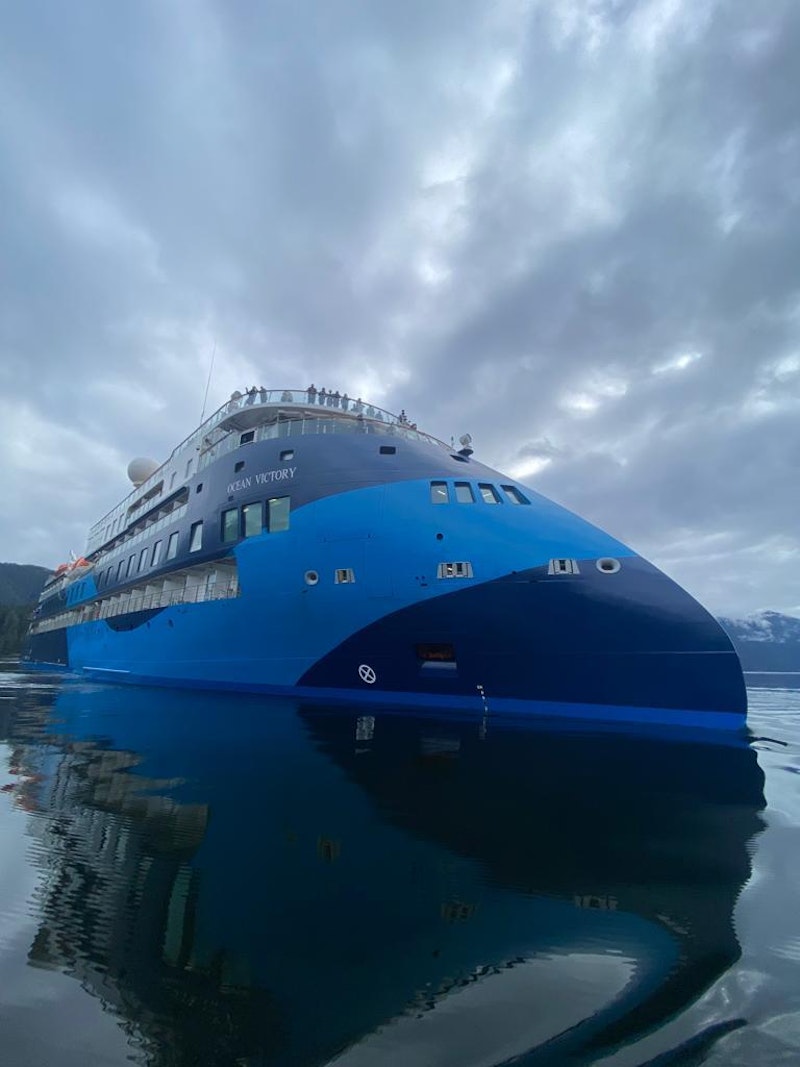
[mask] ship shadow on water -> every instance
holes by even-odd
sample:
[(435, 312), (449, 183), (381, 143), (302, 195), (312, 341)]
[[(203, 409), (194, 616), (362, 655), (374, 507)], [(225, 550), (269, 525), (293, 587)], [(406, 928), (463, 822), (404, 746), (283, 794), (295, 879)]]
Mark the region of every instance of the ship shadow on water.
[[(763, 776), (747, 743), (572, 727), (364, 709), (353, 712), (258, 698), (67, 684), (62, 688), (28, 696), (7, 718), (16, 803), (30, 811), (42, 881), (38, 930), (28, 953), (31, 966), (64, 969), (117, 1014), (142, 1062), (160, 1066), (184, 1064), (428, 1064), (489, 1065), (523, 1055), (525, 1063), (587, 1063), (654, 1030), (696, 1001), (740, 957), (732, 910), (750, 872), (751, 839), (762, 828)], [(720, 1019), (720, 1033), (739, 1022)]]

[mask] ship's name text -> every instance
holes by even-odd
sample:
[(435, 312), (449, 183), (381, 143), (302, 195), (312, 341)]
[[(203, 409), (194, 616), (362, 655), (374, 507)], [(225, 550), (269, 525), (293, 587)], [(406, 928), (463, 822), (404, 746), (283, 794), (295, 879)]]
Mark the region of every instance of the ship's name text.
[(297, 468), (293, 467), (287, 467), (257, 473), (251, 476), (247, 476), (229, 483), (227, 489), (228, 494), (232, 494), (238, 491), (249, 489), (256, 486), (285, 481), (293, 479)]

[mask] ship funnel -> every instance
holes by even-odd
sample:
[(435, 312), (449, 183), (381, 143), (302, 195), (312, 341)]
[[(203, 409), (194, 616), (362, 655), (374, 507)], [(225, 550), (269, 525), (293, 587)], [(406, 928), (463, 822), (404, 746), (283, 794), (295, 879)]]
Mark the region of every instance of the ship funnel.
[(159, 465), (156, 461), (148, 458), (139, 457), (132, 460), (129, 464), (127, 470), (127, 475), (135, 487), (139, 487), (144, 482), (158, 469)]

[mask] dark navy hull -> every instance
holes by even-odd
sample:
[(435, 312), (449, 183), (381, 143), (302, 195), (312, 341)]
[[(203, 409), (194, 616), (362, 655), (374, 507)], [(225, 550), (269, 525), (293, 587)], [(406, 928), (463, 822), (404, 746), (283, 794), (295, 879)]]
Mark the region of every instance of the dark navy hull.
[[(741, 669), (730, 641), (713, 617), (676, 584), (616, 539), (489, 467), (421, 440), (397, 438), (391, 447), (367, 434), (308, 436), (249, 444), (216, 460), (186, 483), (174, 531), (181, 541), (173, 559), (141, 572), (156, 541), (170, 535), (168, 519), (99, 555), (94, 577), (42, 604), (42, 623), (32, 630), (23, 661), (32, 666), (64, 666), (104, 680), (186, 687), (281, 693), (337, 700), (464, 708), (526, 714), (738, 728), (745, 724), (746, 698)], [(236, 575), (236, 595), (202, 602), (151, 603), (146, 593), (175, 576), (189, 587), (191, 574), (219, 566)], [(224, 516), (232, 510), (266, 506), (277, 495), (291, 502), (291, 524), (224, 543)], [(129, 607), (104, 619), (103, 610), (128, 596)], [(190, 532), (203, 525), (201, 550), (191, 551)]]

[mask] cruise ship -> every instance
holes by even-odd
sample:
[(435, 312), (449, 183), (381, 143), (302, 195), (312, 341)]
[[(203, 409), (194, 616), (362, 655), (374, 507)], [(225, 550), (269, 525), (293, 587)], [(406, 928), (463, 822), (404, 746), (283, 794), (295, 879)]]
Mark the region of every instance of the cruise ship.
[(101, 681), (283, 694), (312, 699), (734, 730), (746, 725), (746, 694), (739, 660), (725, 631), (687, 592), (626, 545), (530, 488), (476, 460), (468, 434), (454, 447), (421, 431), (407, 419), (362, 401), (314, 390), (252, 390), (236, 394), (175, 449), (165, 464), (135, 459), (127, 469), (134, 489), (90, 529), (84, 557), (58, 569), (43, 590), (23, 651), (23, 665), (70, 670)]

